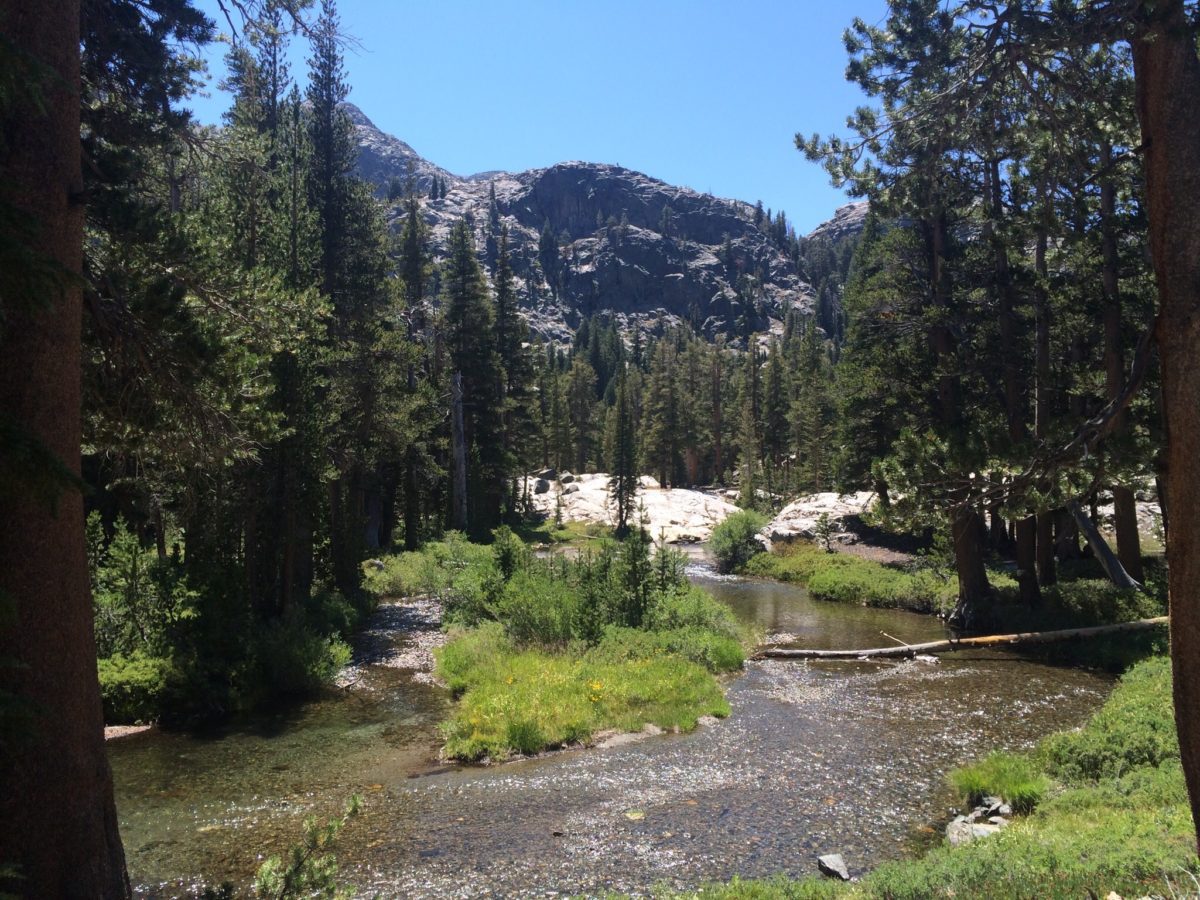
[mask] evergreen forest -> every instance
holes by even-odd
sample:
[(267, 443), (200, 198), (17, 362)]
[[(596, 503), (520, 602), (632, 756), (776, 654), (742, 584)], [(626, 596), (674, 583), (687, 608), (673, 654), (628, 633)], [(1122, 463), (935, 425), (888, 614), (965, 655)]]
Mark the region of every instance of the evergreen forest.
[[(1118, 686), (1079, 686), (1093, 707), (936, 761), (970, 810), (1004, 806), (1002, 833), (905, 864), (874, 856), (866, 880), (735, 881), (691, 872), (669, 888), (709, 896), (1098, 896), (1195, 884), (1200, 792), (1200, 126), (1200, 9), (1188, 1), (890, 0), (883, 20), (848, 22), (846, 78), (866, 97), (840, 134), (795, 135), (797, 164), (818, 165), (855, 203), (812, 234), (800, 234), (784, 212), (704, 196), (703, 216), (685, 202), (574, 213), (530, 227), (510, 187), (419, 168), (367, 174), (337, 0), (219, 0), (220, 23), (186, 0), (73, 0), (46, 6), (0, 0), (0, 757), (3, 767), (0, 891), (31, 897), (124, 897), (144, 888), (122, 807), (129, 763), (107, 762), (103, 726), (153, 725), (153, 733), (198, 735), (348, 693), (376, 660), (361, 649), (399, 602), (415, 600), (397, 633), (431, 615), (428, 674), (444, 714), (425, 758), (494, 762), (670, 731), (706, 736), (739, 721), (738, 679), (763, 678), (765, 651), (924, 643), (931, 623), (949, 636), (1130, 626), (1108, 642), (1018, 659), (1054, 671), (1130, 670)], [(391, 796), (381, 784), (258, 870), (254, 896), (334, 896), (340, 882), (330, 849)], [(902, 638), (747, 613), (729, 584), (804, 586), (804, 601), (936, 614)], [(722, 509), (701, 534), (716, 568), (700, 574), (651, 515), (651, 495)], [(220, 40), (228, 105), (218, 126), (201, 125), (188, 110)], [(603, 874), (549, 885), (636, 892), (653, 886)], [(611, 304), (603, 263), (616, 259), (636, 291)], [(1112, 840), (1093, 858), (1070, 842), (1094, 824)], [(621, 805), (622, 828), (641, 828), (652, 798)], [(676, 300), (693, 277), (714, 294), (711, 308)], [(599, 485), (600, 513), (576, 514), (590, 485)], [(831, 505), (862, 496), (851, 523)], [(1082, 827), (1071, 809), (1104, 809)]]

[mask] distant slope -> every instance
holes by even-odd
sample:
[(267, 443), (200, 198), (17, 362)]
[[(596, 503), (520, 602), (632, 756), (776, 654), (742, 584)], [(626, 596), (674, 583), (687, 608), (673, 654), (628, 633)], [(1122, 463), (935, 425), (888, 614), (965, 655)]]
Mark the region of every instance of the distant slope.
[[(688, 320), (707, 335), (726, 334), (736, 345), (744, 329), (765, 330), (795, 307), (811, 313), (815, 294), (792, 259), (754, 222), (754, 207), (745, 202), (722, 199), (669, 184), (619, 166), (580, 162), (567, 162), (521, 173), (487, 172), (463, 178), (426, 161), (405, 142), (379, 131), (359, 109), (346, 105), (358, 134), (360, 175), (378, 186), (382, 197), (391, 179), (414, 179), (422, 200), (422, 212), (432, 231), (436, 254), (442, 254), (452, 224), (465, 215), (473, 222), (481, 259), (486, 259), (489, 194), (493, 188), (502, 223), (508, 226), (518, 290), (531, 325), (550, 340), (567, 340), (583, 316), (609, 311), (627, 325), (650, 326)], [(546, 272), (538, 259), (539, 236), (547, 223), (560, 244), (561, 272)], [(842, 208), (829, 226), (829, 238), (837, 240), (861, 226), (861, 217)], [(427, 196), (436, 175), (450, 186), (446, 197), (433, 201)], [(403, 209), (398, 202), (390, 210), (394, 228), (400, 228)]]

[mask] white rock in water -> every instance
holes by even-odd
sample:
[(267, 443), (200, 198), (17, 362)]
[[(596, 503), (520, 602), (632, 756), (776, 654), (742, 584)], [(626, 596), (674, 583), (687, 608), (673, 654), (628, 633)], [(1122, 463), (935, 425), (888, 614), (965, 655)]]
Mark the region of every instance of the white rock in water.
[(819, 870), (828, 877), (836, 878), (845, 881), (849, 881), (851, 877), (847, 866), (841, 854), (829, 854), (818, 857), (817, 861)]

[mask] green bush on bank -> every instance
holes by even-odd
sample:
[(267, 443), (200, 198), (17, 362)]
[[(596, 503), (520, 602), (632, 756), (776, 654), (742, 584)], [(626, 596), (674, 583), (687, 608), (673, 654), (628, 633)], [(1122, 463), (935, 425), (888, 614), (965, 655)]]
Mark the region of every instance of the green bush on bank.
[(110, 538), (104, 534), (99, 515), (92, 513), (87, 522), (89, 567), (95, 614), (99, 677), (106, 724), (209, 718), (269, 703), (278, 697), (312, 695), (350, 659), (346, 639), (371, 609), (368, 594), (356, 604), (334, 591), (322, 591), (280, 615), (268, 616), (249, 610), (241, 598), (241, 584), (209, 583), (200, 591), (188, 581), (182, 560), (173, 555), (161, 560), (153, 548), (144, 547), (136, 535), (119, 519)]
[(724, 573), (736, 571), (762, 550), (756, 536), (768, 522), (764, 516), (752, 510), (744, 510), (731, 515), (718, 524), (714, 529), (709, 543), (709, 547), (716, 561), (718, 571)]
[[(949, 613), (956, 601), (957, 583), (953, 571), (927, 565), (906, 569), (842, 553), (829, 553), (809, 542), (795, 541), (777, 546), (772, 552), (756, 554), (739, 569), (745, 574), (802, 584), (815, 599), (941, 614)], [(1083, 577), (1067, 580), (1068, 575), (1094, 575), (1093, 569), (1067, 569), (1059, 583), (1042, 589), (1043, 604), (1039, 610), (1029, 610), (1019, 603), (1017, 583), (1009, 572), (991, 569), (988, 576), (998, 595), (998, 620), (1016, 630), (1042, 630), (1107, 624), (1163, 615), (1167, 606), (1160, 579), (1152, 582), (1148, 591), (1122, 590), (1106, 579)]]
[(953, 775), (953, 781), (974, 794), (1000, 795), (1031, 780), (1044, 779), (1048, 789), (1032, 814), (1019, 818), (998, 834), (960, 847), (940, 846), (918, 859), (885, 863), (854, 885), (815, 879), (746, 881), (704, 887), (697, 895), (706, 898), (880, 898), (886, 900), (950, 897), (1049, 898), (1103, 897), (1113, 892), (1123, 896), (1193, 896), (1198, 865), (1195, 833), (1176, 745), (1166, 736), (1174, 733), (1169, 662), (1163, 657), (1139, 663), (1124, 677), (1104, 706), (1081, 730), (1050, 735), (1032, 754), (996, 754)]
[[(928, 568), (910, 572), (843, 553), (830, 553), (807, 541), (794, 541), (777, 546), (771, 553), (759, 553), (748, 561), (741, 570), (746, 574), (805, 585), (812, 596), (818, 599), (872, 606), (901, 608), (921, 612), (945, 613), (952, 609), (956, 598), (956, 581), (946, 573)], [(1012, 581), (1001, 576), (998, 587)]]

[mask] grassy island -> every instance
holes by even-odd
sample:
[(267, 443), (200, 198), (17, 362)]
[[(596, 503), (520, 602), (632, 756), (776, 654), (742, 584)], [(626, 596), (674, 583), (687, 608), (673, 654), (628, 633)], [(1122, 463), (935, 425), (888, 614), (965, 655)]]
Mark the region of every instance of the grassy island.
[(741, 668), (747, 636), (729, 609), (686, 580), (683, 556), (665, 547), (653, 551), (648, 535), (636, 531), (623, 541), (600, 541), (573, 557), (537, 558), (513, 532), (501, 528), (490, 546), (473, 545), (454, 533), (420, 550), (391, 557), (368, 579), (371, 591), (387, 596), (435, 595), (442, 600), (451, 641), (437, 653), (437, 673), (457, 697), (457, 706), (443, 728), (446, 756), (465, 760), (498, 759), (586, 742), (604, 731), (641, 731), (647, 723), (662, 729), (692, 730), (702, 716), (725, 716), (730, 711), (715, 675)]

